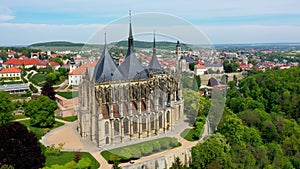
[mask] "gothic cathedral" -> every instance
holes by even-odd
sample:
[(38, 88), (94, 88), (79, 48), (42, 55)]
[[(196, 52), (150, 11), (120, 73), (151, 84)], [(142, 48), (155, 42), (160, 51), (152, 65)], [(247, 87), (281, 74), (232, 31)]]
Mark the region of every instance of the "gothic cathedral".
[[(179, 72), (171, 73), (165, 71), (159, 63), (156, 55), (155, 38), (153, 44), (153, 55), (148, 67), (143, 67), (139, 62), (134, 52), (134, 48), (131, 21), (129, 26), (128, 49), (124, 62), (118, 66), (110, 55), (107, 48), (106, 43), (99, 61), (95, 67), (88, 67), (79, 88), (78, 130), (82, 137), (90, 140), (94, 142), (99, 146), (109, 144), (116, 144), (129, 141), (135, 139), (154, 136), (163, 133), (167, 132), (172, 130), (175, 124), (183, 122), (183, 118), (184, 103), (182, 93), (182, 87)], [(177, 43), (176, 55), (180, 55), (180, 48)], [(180, 56), (175, 57), (180, 58)]]

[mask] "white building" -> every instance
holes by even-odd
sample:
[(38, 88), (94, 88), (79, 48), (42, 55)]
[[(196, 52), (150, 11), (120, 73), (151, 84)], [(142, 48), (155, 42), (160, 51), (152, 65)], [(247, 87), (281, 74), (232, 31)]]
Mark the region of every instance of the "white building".
[(15, 67), (11, 67), (9, 68), (5, 68), (0, 71), (0, 77), (3, 78), (16, 78), (20, 79), (21, 77), (21, 72), (23, 72), (19, 69)]
[(96, 62), (87, 62), (85, 63), (79, 67), (74, 69), (73, 68), (72, 66), (74, 66), (73, 64), (69, 65), (71, 66), (70, 71), (68, 78), (69, 82), (69, 85), (73, 85), (78, 86), (80, 83), (82, 79), (82, 76), (85, 74), (87, 66), (88, 67), (93, 67), (98, 63)]
[(204, 65), (199, 64), (195, 65), (195, 66), (194, 70), (196, 75), (201, 75), (206, 74), (204, 73), (208, 70), (207, 69)]

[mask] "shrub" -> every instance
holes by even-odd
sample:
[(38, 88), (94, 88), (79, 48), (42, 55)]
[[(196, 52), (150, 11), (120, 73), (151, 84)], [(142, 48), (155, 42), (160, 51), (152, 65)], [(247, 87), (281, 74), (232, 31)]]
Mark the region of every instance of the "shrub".
[(89, 158), (85, 157), (86, 158), (83, 158), (80, 160), (79, 161), (77, 164), (77, 168), (80, 169), (87, 169), (91, 168), (91, 164), (92, 162)]
[(152, 153), (153, 151), (153, 146), (150, 144), (151, 145), (147, 144), (143, 144), (141, 145), (142, 155), (146, 156)]
[(81, 152), (75, 152), (74, 157), (74, 161), (77, 162), (82, 158)]
[(153, 146), (153, 151), (157, 152), (160, 151), (161, 147), (162, 146), (158, 143), (160, 142), (155, 142), (151, 145)]
[(161, 140), (160, 143), (162, 149), (164, 150), (169, 148), (170, 141), (168, 140)]
[(71, 161), (67, 163), (63, 166), (66, 168), (71, 169), (76, 169), (77, 167), (77, 163), (75, 161)]
[(139, 148), (135, 147), (132, 146), (131, 149), (131, 158), (133, 159), (137, 159), (141, 157), (142, 155), (141, 150)]

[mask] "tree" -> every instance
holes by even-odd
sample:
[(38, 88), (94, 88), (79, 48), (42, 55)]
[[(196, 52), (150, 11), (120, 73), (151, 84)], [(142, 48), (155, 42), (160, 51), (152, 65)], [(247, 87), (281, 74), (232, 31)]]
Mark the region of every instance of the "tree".
[(41, 95), (36, 99), (34, 99), (28, 102), (27, 106), (25, 109), (25, 115), (29, 116), (31, 125), (36, 126), (42, 127), (51, 126), (54, 124), (55, 120), (54, 115), (54, 111), (55, 111), (57, 107), (57, 103), (46, 96), (42, 95)]
[(176, 157), (174, 161), (169, 169), (185, 169), (186, 168), (182, 163), (179, 157)]
[(46, 83), (42, 88), (41, 91), (42, 89), (41, 94), (42, 94), (49, 97), (50, 99), (55, 100), (55, 96), (56, 92), (55, 92), (53, 87), (50, 83)]
[(0, 127), (0, 166), (5, 165), (3, 164), (11, 165), (15, 168), (28, 168), (37, 169), (42, 167), (45, 162), (45, 158), (38, 143), (37, 139), (35, 134), (28, 132), (27, 128), (23, 125), (17, 122), (6, 125)]
[(201, 86), (201, 79), (200, 75), (196, 75), (194, 76), (195, 78), (198, 86), (198, 90)]
[(0, 91), (0, 126), (8, 124), (12, 119), (12, 112), (14, 109), (14, 105), (11, 100), (9, 93), (4, 91)]
[(209, 164), (210, 164), (216, 160), (222, 167), (223, 168), (232, 168), (232, 162), (231, 158), (230, 153), (229, 154), (231, 147), (225, 142), (227, 142), (225, 138), (222, 134), (218, 133), (211, 135), (204, 143), (200, 144), (199, 143), (194, 147), (192, 149), (192, 165), (191, 163), (192, 168), (199, 168), (199, 169), (203, 168), (207, 168)]
[(114, 162), (112, 168), (113, 169), (123, 169), (119, 166), (119, 162)]

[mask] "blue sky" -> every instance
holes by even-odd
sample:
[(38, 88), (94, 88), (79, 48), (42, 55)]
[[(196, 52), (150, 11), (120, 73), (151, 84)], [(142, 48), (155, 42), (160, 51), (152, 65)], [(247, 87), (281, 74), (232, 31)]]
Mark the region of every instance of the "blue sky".
[[(152, 12), (168, 14), (178, 17), (196, 27), (213, 43), (237, 43), (290, 42), (300, 42), (300, 1), (296, 0), (225, 0), (227, 1), (215, 0), (208, 1), (200, 0), (190, 0), (186, 2), (181, 0), (166, 0), (162, 1), (154, 0), (125, 0), (121, 1), (77, 0), (53, 0), (49, 1), (29, 0), (0, 0), (0, 45), (27, 45), (32, 43), (57, 40), (62, 40), (76, 42), (85, 42), (98, 30), (118, 19), (128, 16), (128, 10), (131, 9), (133, 13), (133, 24), (138, 20), (134, 20), (135, 14), (141, 14), (147, 12)], [(128, 29), (126, 26), (119, 29)], [(193, 37), (188, 35), (188, 30), (185, 35)]]

